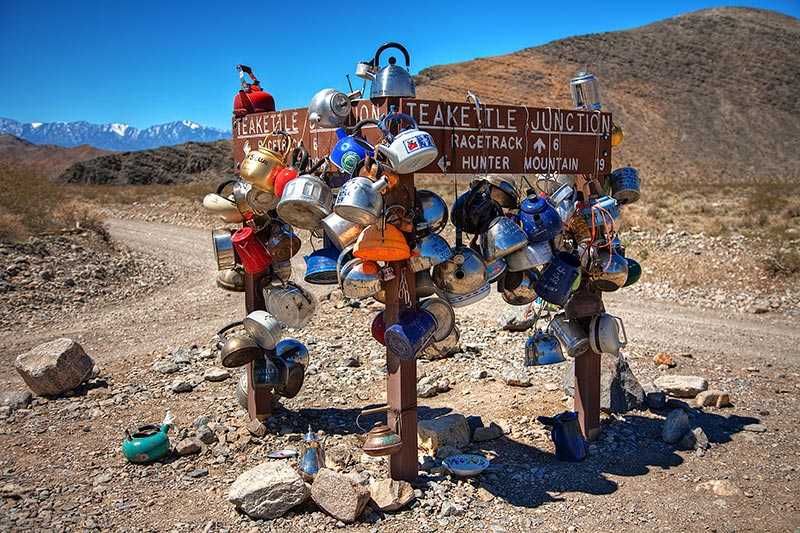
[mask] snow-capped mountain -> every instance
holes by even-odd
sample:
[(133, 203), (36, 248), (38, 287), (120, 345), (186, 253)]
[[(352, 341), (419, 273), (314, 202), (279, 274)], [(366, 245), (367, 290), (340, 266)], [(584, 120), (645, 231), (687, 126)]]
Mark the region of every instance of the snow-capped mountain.
[(74, 122), (30, 123), (22, 123), (8, 118), (0, 118), (0, 133), (7, 133), (36, 144), (51, 144), (67, 147), (71, 147), (86, 144), (103, 149), (121, 151), (131, 151), (179, 144), (192, 141), (199, 142), (206, 142), (229, 138), (232, 132), (204, 126), (188, 120), (172, 122), (140, 129), (124, 124), (93, 124), (83, 121)]

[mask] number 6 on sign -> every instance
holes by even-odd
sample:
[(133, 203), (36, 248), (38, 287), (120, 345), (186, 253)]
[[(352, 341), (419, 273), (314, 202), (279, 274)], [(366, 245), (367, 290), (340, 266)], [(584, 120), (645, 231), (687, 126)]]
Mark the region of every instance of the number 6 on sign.
[(559, 140), (558, 138), (554, 138), (553, 141), (552, 146), (553, 150), (558, 151), (559, 149), (560, 143), (559, 145)]

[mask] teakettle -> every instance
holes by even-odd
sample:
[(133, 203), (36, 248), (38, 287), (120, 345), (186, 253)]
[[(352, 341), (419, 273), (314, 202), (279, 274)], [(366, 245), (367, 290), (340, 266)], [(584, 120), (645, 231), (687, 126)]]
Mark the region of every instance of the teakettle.
[(580, 212), (590, 230), (595, 232), (604, 231), (616, 227), (618, 230), (618, 222), (620, 215), (619, 205), (617, 199), (607, 196), (603, 196), (589, 201), (589, 206), (581, 209)]
[(274, 182), (274, 189), (275, 203), (280, 199), (287, 184), (301, 173), (305, 173), (308, 167), (309, 161), (309, 156), (304, 147), (301, 145), (292, 150), (291, 165), (283, 169), (276, 175)]
[(365, 228), (358, 238), (353, 249), (353, 256), (366, 260), (386, 262), (407, 260), (411, 255), (411, 251), (403, 233), (392, 224), (383, 223), (381, 224), (373, 224)]
[(414, 252), (409, 261), (411, 267), (414, 272), (428, 271), (431, 268), (451, 258), (453, 254), (451, 247), (444, 238), (439, 235), (434, 233), (430, 233), (417, 241)]
[(592, 258), (588, 269), (590, 284), (593, 288), (602, 291), (614, 291), (624, 286), (628, 277), (628, 261), (621, 255), (610, 251), (606, 248), (593, 249)]
[(502, 294), (503, 300), (510, 305), (519, 306), (530, 304), (537, 296), (534, 289), (534, 285), (538, 278), (538, 272), (534, 270), (527, 270), (519, 272), (510, 272), (505, 275), (502, 281), (498, 286)]
[(340, 286), (345, 297), (353, 299), (361, 299), (375, 295), (381, 290), (382, 285), (379, 265), (373, 261), (365, 261), (359, 258), (356, 258), (349, 261), (341, 267), (339, 274)]
[(286, 261), (290, 259), (299, 252), (301, 245), (300, 239), (294, 232), (292, 227), (281, 220), (275, 219), (271, 224), (257, 234), (264, 244), (272, 257), (273, 261)]
[(312, 98), (308, 108), (308, 120), (324, 128), (332, 128), (339, 127), (345, 124), (350, 115), (352, 108), (352, 103), (349, 97), (345, 94), (332, 88), (328, 88), (318, 91)]
[[(439, 153), (432, 136), (427, 132), (418, 129), (417, 124), (413, 117), (406, 114), (391, 112), (385, 117), (380, 126), (390, 145), (380, 144), (375, 147), (377, 151), (386, 157), (394, 171), (400, 174), (409, 174), (419, 171), (434, 161)], [(390, 131), (390, 123), (400, 123), (404, 122), (411, 125), (394, 136)]]
[(640, 264), (635, 260), (631, 258), (625, 258), (628, 263), (628, 275), (624, 284), (623, 287), (629, 286), (637, 282), (640, 278), (642, 273), (642, 269)]
[(286, 361), (290, 361), (298, 364), (305, 368), (308, 367), (310, 357), (308, 349), (303, 343), (296, 339), (290, 338), (286, 338), (278, 342), (276, 346), (276, 356)]
[(233, 368), (243, 366), (256, 359), (264, 356), (264, 352), (263, 348), (259, 347), (254, 338), (249, 335), (239, 335), (226, 338), (220, 352), (220, 357), (222, 366), (228, 368)]
[[(402, 443), (399, 435), (393, 431), (383, 422), (377, 422), (367, 434), (362, 449), (367, 455), (376, 457), (392, 455), (401, 449)], [(388, 406), (384, 406), (375, 408), (363, 410), (359, 415), (360, 416), (388, 411)]]
[(296, 227), (309, 230), (315, 230), (320, 224), (321, 220), (331, 213), (332, 194), (328, 185), (320, 178), (312, 174), (304, 174), (290, 181), (286, 186), (276, 209), (279, 216), (285, 221)]
[(329, 158), (331, 162), (344, 172), (348, 174), (352, 174), (357, 164), (368, 156), (374, 156), (376, 150), (364, 139), (355, 135), (348, 135), (347, 131), (343, 128), (338, 128), (336, 132), (338, 140), (331, 151)]
[(588, 335), (584, 328), (575, 320), (568, 319), (564, 313), (559, 313), (553, 318), (548, 327), (548, 331), (554, 335), (559, 340), (569, 356), (574, 358), (579, 356), (589, 349), (590, 345)]
[(282, 335), (282, 327), (279, 321), (266, 311), (262, 310), (255, 310), (248, 314), (243, 321), (243, 325), (248, 334), (252, 336), (260, 348), (266, 350), (273, 350), (280, 339)]
[(545, 265), (551, 261), (553, 257), (552, 245), (547, 241), (540, 242), (529, 244), (525, 247), (509, 255), (504, 258), (508, 266), (508, 270), (512, 272), (517, 272), (527, 270)]
[(308, 480), (312, 480), (321, 468), (325, 467), (325, 456), (322, 442), (316, 434), (311, 429), (310, 424), (307, 432), (304, 436), (304, 448), (299, 463), (299, 467), (303, 477)]
[(228, 185), (233, 183), (237, 180), (229, 180), (220, 184), (217, 189), (216, 193), (210, 193), (205, 196), (203, 200), (203, 205), (209, 212), (218, 216), (224, 221), (230, 223), (238, 223), (242, 221), (243, 217), (238, 208), (234, 199), (230, 196), (223, 195), (224, 188)]
[(559, 341), (551, 334), (538, 329), (534, 334), (528, 338), (525, 347), (525, 366), (536, 366), (554, 364), (560, 363), (565, 361)]
[(272, 262), (272, 258), (264, 245), (256, 236), (252, 227), (242, 227), (235, 232), (231, 239), (237, 255), (239, 257), (246, 272), (252, 274), (257, 274), (266, 272)]
[(365, 226), (377, 223), (382, 213), (384, 203), (382, 193), (389, 185), (388, 179), (384, 176), (374, 182), (365, 177), (356, 175), (364, 162), (360, 161), (353, 170), (353, 177), (340, 188), (333, 209), (336, 214), (351, 222)]
[(526, 234), (512, 219), (505, 217), (497, 217), (492, 222), (487, 231), (480, 236), (481, 249), (485, 260), (491, 262), (496, 259), (507, 256), (526, 247), (528, 243), (528, 239)]
[(433, 295), (436, 291), (435, 286), (431, 277), (430, 270), (423, 270), (416, 272), (415, 281), (416, 296), (419, 298), (425, 298)]
[(287, 327), (299, 329), (305, 326), (312, 318), (316, 308), (316, 297), (297, 283), (287, 282), (284, 286), (268, 287), (264, 289), (265, 305), (266, 309), (274, 318)]
[(503, 215), (503, 209), (492, 199), (490, 186), (486, 181), (478, 180), (471, 185), (470, 190), (464, 192), (455, 201), (451, 211), (453, 223), (457, 228), (468, 234), (481, 234), (487, 231), (488, 227), (494, 219)]
[[(592, 318), (589, 329), (589, 342), (593, 351), (597, 353), (604, 353), (618, 355), (620, 349), (627, 344), (627, 336), (625, 331), (624, 324), (620, 318), (604, 313), (603, 313)], [(622, 338), (619, 337), (620, 331), (622, 332)]]
[(552, 240), (561, 232), (562, 224), (561, 218), (553, 206), (545, 199), (535, 195), (531, 195), (524, 199), (520, 205), (520, 209), (517, 218), (528, 237), (528, 240), (533, 243)]
[(600, 110), (602, 106), (599, 93), (599, 83), (596, 77), (592, 74), (580, 70), (570, 81), (570, 89), (574, 105), (576, 109), (589, 110)]
[(448, 222), (449, 216), (447, 204), (439, 195), (429, 190), (421, 189), (416, 189), (416, 201), (417, 215), (415, 219), (415, 228), (417, 232), (425, 232), (438, 233), (442, 231)]
[(453, 248), (453, 256), (448, 260), (435, 266), (433, 270), (432, 278), (436, 287), (448, 296), (453, 295), (466, 295), (480, 289), (486, 282), (486, 265), (478, 253), (468, 247), (462, 246)]
[(168, 410), (165, 418), (161, 425), (149, 425), (141, 426), (132, 434), (126, 430), (122, 446), (123, 453), (128, 460), (133, 463), (142, 464), (153, 462), (165, 457), (170, 452), (170, 442), (167, 434), (175, 419)]
[(487, 175), (482, 178), (491, 185), (490, 194), (493, 200), (498, 203), (501, 207), (508, 208), (516, 208), (519, 204), (519, 193), (513, 182), (509, 179), (500, 175)]
[(321, 221), (321, 225), (327, 238), (331, 241), (334, 246), (340, 250), (354, 243), (363, 230), (364, 226), (346, 220), (335, 213), (331, 213)]
[[(235, 117), (240, 118), (249, 114), (275, 111), (275, 102), (273, 96), (262, 89), (259, 81), (255, 76), (251, 68), (245, 65), (237, 65), (241, 82), (241, 88), (234, 98), (233, 107), (233, 112)], [(251, 83), (246, 82), (244, 78), (245, 73), (250, 77)]]
[[(389, 97), (402, 97), (413, 98), (416, 94), (414, 83), (409, 71), (410, 67), (410, 57), (408, 51), (400, 43), (390, 42), (381, 46), (376, 52), (371, 67), (359, 67), (364, 76), (369, 76), (371, 70), (376, 70), (372, 82), (370, 99)], [(380, 68), (380, 57), (383, 51), (393, 48), (397, 49), (403, 54), (405, 61), (405, 68), (396, 65), (395, 57), (390, 57), (387, 66)]]
[(249, 183), (254, 187), (263, 191), (274, 193), (274, 182), (277, 175), (286, 165), (287, 159), (292, 149), (291, 143), (291, 139), (287, 137), (286, 146), (284, 152), (275, 151), (267, 147), (265, 143), (259, 142), (259, 150), (251, 150), (245, 157), (241, 164), (240, 175)]
[(507, 262), (502, 258), (498, 258), (491, 262), (487, 263), (486, 270), (486, 279), (487, 283), (491, 283), (497, 280), (504, 274), (508, 271)]

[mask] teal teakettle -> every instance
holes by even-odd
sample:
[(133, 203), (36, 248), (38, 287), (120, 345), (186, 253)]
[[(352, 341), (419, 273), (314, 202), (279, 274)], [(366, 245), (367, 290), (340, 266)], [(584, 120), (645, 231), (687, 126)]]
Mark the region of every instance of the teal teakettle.
[(153, 462), (162, 458), (168, 454), (170, 450), (170, 442), (167, 433), (175, 420), (171, 412), (167, 411), (165, 418), (161, 425), (147, 425), (139, 427), (132, 435), (127, 429), (122, 445), (122, 452), (128, 460), (133, 463), (142, 464)]

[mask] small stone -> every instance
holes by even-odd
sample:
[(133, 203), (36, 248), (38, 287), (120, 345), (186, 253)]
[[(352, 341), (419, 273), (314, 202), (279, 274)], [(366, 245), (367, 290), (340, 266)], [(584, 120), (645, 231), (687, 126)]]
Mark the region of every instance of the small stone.
[(267, 432), (267, 427), (259, 420), (255, 419), (250, 422), (247, 427), (248, 431), (253, 435), (257, 437), (261, 438), (265, 436)]
[(690, 428), (688, 415), (681, 409), (673, 409), (668, 415), (664, 422), (662, 429), (662, 440), (667, 443), (673, 444), (678, 442)]
[(436, 459), (440, 460), (440, 461), (452, 456), (457, 455), (461, 453), (459, 449), (455, 447), (451, 446), (443, 446), (436, 450), (435, 455)]
[(218, 438), (214, 431), (210, 429), (208, 425), (204, 425), (197, 428), (195, 434), (198, 439), (203, 443), (209, 445), (216, 443), (218, 440)]
[(100, 474), (93, 479), (93, 485), (98, 486), (106, 484), (111, 482), (114, 478), (111, 473), (106, 472), (101, 474)]
[(471, 372), (470, 377), (477, 380), (484, 379), (488, 376), (488, 372), (484, 369), (480, 369)]
[(214, 382), (220, 382), (229, 379), (230, 375), (229, 371), (223, 368), (217, 367), (211, 367), (204, 372), (203, 377), (205, 381)]
[(479, 427), (475, 429), (472, 436), (472, 440), (476, 442), (481, 442), (496, 439), (503, 436), (503, 430), (500, 426), (493, 422), (487, 427)]
[(699, 407), (714, 406), (719, 408), (729, 406), (731, 405), (730, 396), (728, 393), (717, 390), (707, 390), (699, 393), (695, 398), (695, 404)]
[(767, 427), (765, 425), (758, 423), (754, 423), (750, 424), (746, 424), (741, 428), (745, 431), (759, 433), (763, 433), (767, 431)]
[(658, 388), (653, 383), (647, 383), (643, 388), (645, 395), (645, 401), (649, 409), (656, 411), (662, 410), (666, 408), (667, 398), (666, 393)]
[(173, 382), (170, 388), (174, 393), (182, 393), (191, 392), (194, 387), (192, 383), (185, 378), (181, 377), (177, 377)]
[(698, 376), (666, 375), (658, 377), (653, 384), (671, 396), (681, 398), (695, 398), (699, 393), (708, 389), (708, 383), (706, 379)]
[(347, 476), (323, 467), (316, 475), (311, 487), (311, 496), (315, 503), (327, 513), (337, 519), (345, 523), (353, 523), (361, 515), (370, 499), (370, 493), (367, 488), (356, 484)]
[(464, 514), (464, 509), (454, 503), (449, 501), (445, 501), (442, 505), (438, 516), (441, 518), (455, 516), (460, 516)]
[(156, 372), (164, 374), (171, 374), (177, 372), (179, 369), (178, 365), (170, 359), (162, 359), (157, 361), (152, 365), (152, 369)]
[(406, 481), (400, 481), (388, 479), (372, 483), (369, 487), (371, 498), (377, 507), (383, 511), (396, 511), (406, 506), (415, 499), (415, 492), (411, 484)]
[(207, 476), (209, 472), (208, 469), (203, 467), (204, 468), (197, 468), (190, 471), (187, 475), (192, 478), (198, 478)]
[(702, 428), (698, 427), (686, 432), (678, 443), (678, 447), (683, 450), (695, 450), (700, 449), (705, 450), (709, 448), (709, 441), (705, 433)]
[(491, 492), (482, 486), (477, 489), (477, 496), (480, 501), (487, 502), (493, 500), (495, 496)]
[(669, 368), (675, 367), (676, 365), (672, 356), (672, 355), (662, 352), (655, 355), (653, 359), (654, 364), (658, 367), (659, 366), (664, 365)]
[(343, 364), (344, 367), (355, 368), (360, 367), (361, 363), (358, 357), (354, 356), (349, 356), (344, 359)]
[(711, 491), (715, 496), (726, 497), (737, 496), (741, 495), (741, 490), (733, 483), (727, 480), (711, 480), (698, 484), (695, 488), (695, 492), (704, 491)]
[(15, 361), (15, 368), (32, 392), (41, 396), (58, 396), (74, 389), (86, 380), (91, 374), (94, 364), (92, 359), (76, 341), (66, 338), (60, 338), (37, 346), (31, 350), (18, 356)]
[(504, 383), (510, 386), (524, 387), (528, 387), (532, 385), (530, 378), (525, 370), (520, 368), (508, 367), (502, 372), (501, 377)]
[(231, 486), (228, 492), (227, 499), (243, 512), (254, 519), (274, 519), (282, 516), (292, 508), (304, 503), (309, 497), (309, 488), (297, 472), (287, 462), (275, 461), (261, 464), (242, 473)]
[(431, 454), (435, 453), (438, 448), (445, 446), (452, 446), (456, 448), (462, 448), (468, 445), (470, 441), (470, 430), (466, 419), (462, 414), (452, 413), (428, 420), (422, 420), (418, 422), (418, 428), (419, 446), (424, 450)]
[(26, 408), (31, 404), (32, 398), (32, 393), (26, 390), (24, 391), (7, 391), (0, 393), (0, 405), (9, 407), (10, 412), (13, 412), (17, 410)]
[(181, 456), (186, 456), (198, 453), (201, 451), (203, 442), (196, 438), (185, 438), (178, 442), (175, 448), (176, 452)]
[(417, 396), (423, 398), (428, 398), (433, 397), (439, 393), (438, 382), (436, 377), (432, 376), (425, 376), (418, 381), (417, 386)]

